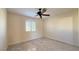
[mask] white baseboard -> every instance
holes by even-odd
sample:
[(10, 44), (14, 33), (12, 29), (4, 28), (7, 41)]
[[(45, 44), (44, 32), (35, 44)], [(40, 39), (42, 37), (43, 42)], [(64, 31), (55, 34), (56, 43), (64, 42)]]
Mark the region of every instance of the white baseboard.
[(26, 42), (28, 41), (38, 39), (43, 37), (39, 37), (37, 38), (26, 40), (18, 41), (11, 43), (8, 44), (8, 46), (9, 46), (21, 43)]
[(72, 44), (62, 41), (61, 41), (54, 37), (55, 38), (48, 37), (44, 37), (50, 39), (63, 43), (74, 46), (79, 47), (78, 45)]

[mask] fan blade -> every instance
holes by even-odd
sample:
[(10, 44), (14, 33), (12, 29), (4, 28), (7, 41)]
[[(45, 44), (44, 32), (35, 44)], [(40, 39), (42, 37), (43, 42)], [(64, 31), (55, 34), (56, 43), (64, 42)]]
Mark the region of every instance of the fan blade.
[(41, 14), (44, 16), (51, 16), (48, 14)]
[(45, 8), (44, 8), (42, 9), (42, 13), (44, 13), (48, 10)]

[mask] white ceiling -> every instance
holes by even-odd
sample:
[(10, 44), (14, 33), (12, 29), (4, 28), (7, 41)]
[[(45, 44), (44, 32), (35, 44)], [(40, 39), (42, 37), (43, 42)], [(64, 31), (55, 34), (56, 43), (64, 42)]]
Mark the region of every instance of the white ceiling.
[[(36, 14), (38, 10), (38, 8), (8, 8), (8, 10), (7, 8), (8, 12), (16, 13), (22, 15), (32, 17), (39, 17), (37, 16), (36, 15)], [(60, 13), (66, 12), (74, 9), (72, 8), (48, 8), (46, 13), (50, 14), (52, 16), (58, 14), (62, 14)]]

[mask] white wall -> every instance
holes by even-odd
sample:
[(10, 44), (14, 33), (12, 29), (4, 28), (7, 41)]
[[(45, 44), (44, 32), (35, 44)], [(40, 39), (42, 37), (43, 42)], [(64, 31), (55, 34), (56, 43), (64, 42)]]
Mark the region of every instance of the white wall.
[(47, 20), (46, 20), (44, 25), (45, 27), (44, 26), (45, 30), (45, 37), (46, 37), (56, 40), (70, 44), (78, 46), (78, 42), (77, 44), (78, 40), (76, 36), (77, 36), (77, 26), (76, 28), (77, 24), (76, 25), (78, 18), (77, 19), (78, 16), (78, 9), (74, 9), (74, 10), (69, 11), (55, 16), (50, 18)]
[(78, 30), (77, 35), (78, 40), (77, 41), (78, 46), (79, 44), (79, 7), (78, 9), (78, 21), (76, 21), (77, 26), (76, 29)]
[[(42, 36), (42, 31), (43, 33), (42, 28), (43, 28), (42, 25), (42, 21), (38, 19), (34, 19), (29, 17), (27, 17), (13, 13), (8, 12), (8, 45), (10, 45), (18, 43), (27, 41), (39, 38), (43, 37)], [(36, 22), (37, 29), (36, 32), (26, 32), (25, 29), (25, 25), (26, 21), (30, 20), (33, 19), (31, 20)]]
[(0, 7), (0, 50), (6, 50), (7, 48), (7, 35), (6, 37), (7, 34), (6, 29), (7, 31), (7, 26), (6, 21), (7, 23), (6, 18), (7, 20), (6, 15), (7, 17), (6, 13), (6, 9), (1, 9)]

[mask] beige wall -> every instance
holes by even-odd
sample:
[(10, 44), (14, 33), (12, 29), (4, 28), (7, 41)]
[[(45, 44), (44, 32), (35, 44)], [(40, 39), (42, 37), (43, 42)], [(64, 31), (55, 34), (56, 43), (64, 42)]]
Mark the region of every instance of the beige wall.
[(6, 36), (7, 34), (6, 29), (7, 31), (7, 26), (6, 22), (7, 20), (6, 15), (7, 17), (6, 10), (7, 9), (1, 9), (0, 7), (0, 50), (6, 50), (7, 48), (7, 36)]
[(74, 9), (74, 10), (69, 11), (65, 13), (59, 14), (61, 15), (57, 15), (53, 17), (52, 17), (45, 21), (44, 27), (45, 29), (45, 37), (46, 37), (56, 40), (70, 44), (72, 44), (78, 46), (77, 31), (78, 33), (77, 29), (77, 25), (78, 15), (78, 9)]
[[(10, 45), (22, 42), (26, 41), (31, 40), (42, 37), (42, 31), (43, 33), (42, 28), (43, 28), (42, 25), (42, 21), (38, 19), (34, 19), (29, 17), (27, 17), (20, 15), (8, 12), (8, 44)], [(37, 31), (35, 32), (26, 32), (25, 29), (25, 23), (27, 20), (31, 20), (31, 19), (36, 22), (37, 26), (36, 24), (37, 28)]]

